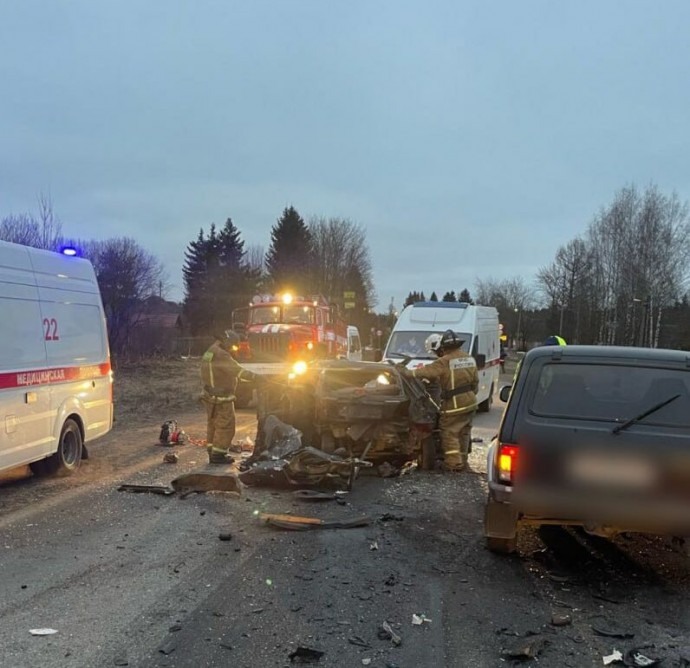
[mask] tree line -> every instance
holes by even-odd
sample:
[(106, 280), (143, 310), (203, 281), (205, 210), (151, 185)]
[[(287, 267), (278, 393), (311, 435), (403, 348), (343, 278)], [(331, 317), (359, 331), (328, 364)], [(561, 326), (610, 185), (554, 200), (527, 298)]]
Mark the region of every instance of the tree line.
[[(375, 301), (371, 261), (364, 228), (348, 219), (314, 216), (306, 223), (294, 207), (288, 206), (271, 229), (270, 245), (267, 253), (259, 246), (246, 248), (240, 231), (229, 217), (219, 230), (213, 223), (207, 231), (201, 228), (197, 236), (187, 244), (183, 266), (184, 294), (182, 310), (188, 333), (194, 336), (207, 336), (231, 327), (232, 310), (248, 303), (255, 294), (288, 290), (307, 295), (321, 295), (339, 305), (347, 319), (365, 328)], [(133, 330), (142, 317), (152, 297), (164, 297), (167, 290), (167, 275), (160, 261), (131, 237), (119, 237), (101, 241), (72, 238), (62, 234), (62, 224), (54, 213), (51, 199), (43, 195), (38, 198), (38, 214), (9, 215), (0, 220), (0, 239), (35, 247), (57, 251), (66, 246), (75, 246), (94, 266), (106, 314), (111, 348), (114, 354), (126, 353), (131, 346)], [(354, 293), (354, 297), (345, 301), (344, 293)]]
[[(496, 306), (510, 343), (522, 349), (557, 332), (571, 343), (657, 346), (690, 349), (690, 217), (687, 203), (681, 202), (676, 194), (665, 195), (654, 184), (641, 191), (633, 184), (616, 192), (612, 201), (597, 212), (585, 232), (559, 247), (552, 262), (540, 268), (531, 280), (521, 276), (505, 279), (477, 277), (471, 296), (468, 289), (444, 291), (440, 301), (456, 301)], [(374, 314), (375, 298), (372, 266), (364, 227), (344, 218), (313, 216), (306, 222), (293, 206), (286, 207), (271, 229), (269, 250), (259, 246), (245, 247), (242, 234), (230, 217), (220, 228), (212, 224), (187, 242), (183, 269), (184, 291), (182, 310), (190, 334), (201, 337), (230, 326), (232, 310), (248, 303), (255, 294), (288, 290), (311, 295), (319, 293), (341, 305), (347, 318), (373, 343), (384, 341), (397, 313), (392, 302), (386, 313)], [(100, 241), (65, 238), (49, 197), (39, 196), (37, 214), (8, 215), (0, 221), (0, 239), (56, 250), (68, 243), (79, 246), (95, 267), (107, 316), (111, 345), (115, 354), (128, 350), (131, 331), (149, 297), (166, 295), (167, 277), (160, 261), (131, 238), (121, 237)], [(410, 291), (403, 305), (427, 299), (424, 291)], [(439, 301), (437, 291), (431, 291), (428, 301)]]

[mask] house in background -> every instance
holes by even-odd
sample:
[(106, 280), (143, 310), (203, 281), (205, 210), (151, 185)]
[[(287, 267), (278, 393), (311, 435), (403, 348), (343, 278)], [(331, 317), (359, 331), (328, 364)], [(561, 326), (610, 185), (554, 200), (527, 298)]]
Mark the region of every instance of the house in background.
[(131, 353), (141, 355), (173, 355), (177, 353), (178, 339), (183, 335), (182, 306), (174, 302), (167, 301), (159, 297), (153, 296), (144, 301), (133, 317), (129, 340), (129, 349)]

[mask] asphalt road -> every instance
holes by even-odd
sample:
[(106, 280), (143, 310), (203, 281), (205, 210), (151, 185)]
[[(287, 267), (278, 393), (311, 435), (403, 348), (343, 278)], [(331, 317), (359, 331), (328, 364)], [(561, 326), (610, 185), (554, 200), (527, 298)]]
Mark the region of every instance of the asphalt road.
[[(659, 538), (621, 537), (609, 542), (559, 528), (521, 534), (519, 556), (499, 557), (485, 551), (481, 533), (486, 445), (496, 430), (502, 409), (499, 401), (490, 413), (476, 416), (473, 436), (479, 438), (470, 460), (475, 473), (448, 475), (415, 471), (395, 479), (362, 474), (343, 506), (334, 501), (315, 503), (295, 500), (289, 492), (249, 487), (239, 499), (225, 494), (159, 496), (116, 491), (120, 483), (166, 484), (182, 473), (206, 470), (204, 450), (191, 444), (174, 448), (181, 460), (174, 465), (161, 462), (167, 449), (156, 445), (159, 427), (119, 427), (91, 448), (91, 457), (75, 477), (47, 480), (33, 479), (25, 469), (8, 473), (0, 482), (0, 667), (195, 666), (292, 666), (321, 652), (315, 666), (436, 667), (513, 665), (509, 653), (534, 653), (538, 658), (526, 660), (541, 666), (602, 666), (602, 656), (638, 648), (649, 658), (664, 658), (663, 666), (681, 666), (684, 655), (690, 664), (690, 560)], [(285, 532), (262, 524), (259, 511), (342, 519), (365, 515), (371, 523), (361, 528)], [(254, 434), (255, 424), (250, 411), (240, 411), (238, 438)], [(178, 418), (188, 434), (204, 434), (199, 414)], [(401, 640), (398, 646), (381, 629), (386, 621)], [(30, 629), (56, 629), (54, 635), (34, 636)]]

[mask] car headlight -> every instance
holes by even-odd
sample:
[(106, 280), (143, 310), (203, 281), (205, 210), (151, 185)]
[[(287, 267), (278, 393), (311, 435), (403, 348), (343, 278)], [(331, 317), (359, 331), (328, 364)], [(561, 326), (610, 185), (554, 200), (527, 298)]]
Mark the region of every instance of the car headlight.
[(306, 362), (300, 360), (294, 363), (292, 369), (292, 373), (296, 376), (302, 375), (306, 372), (308, 367)]

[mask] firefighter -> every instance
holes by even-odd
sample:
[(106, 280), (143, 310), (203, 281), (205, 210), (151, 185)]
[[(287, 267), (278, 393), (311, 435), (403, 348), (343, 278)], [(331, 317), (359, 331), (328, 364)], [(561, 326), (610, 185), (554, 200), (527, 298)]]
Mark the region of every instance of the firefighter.
[(232, 356), (232, 352), (237, 349), (239, 338), (232, 330), (215, 336), (214, 342), (202, 356), (201, 371), (202, 392), (200, 397), (206, 408), (207, 416), (207, 448), (210, 464), (232, 463), (233, 459), (229, 452), (236, 431), (236, 422), (234, 405), (237, 382), (243, 380), (261, 382), (261, 377), (241, 367)]
[(478, 389), (478, 374), (474, 358), (461, 350), (463, 342), (452, 330), (447, 330), (441, 337), (429, 342), (430, 348), (436, 352), (438, 359), (428, 365), (411, 370), (402, 367), (401, 373), (430, 381), (436, 380), (440, 383), (442, 404), (439, 425), (444, 456), (443, 469), (449, 472), (461, 472), (467, 467), (468, 455), (470, 446), (472, 419), (477, 409), (476, 393)]

